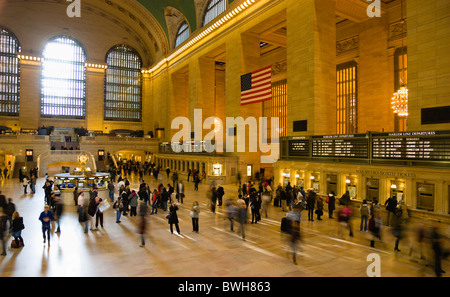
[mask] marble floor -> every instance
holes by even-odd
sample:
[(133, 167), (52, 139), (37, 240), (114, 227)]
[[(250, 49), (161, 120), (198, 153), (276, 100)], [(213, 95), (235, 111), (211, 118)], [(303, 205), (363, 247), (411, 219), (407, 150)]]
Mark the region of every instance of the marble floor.
[[(23, 188), (17, 179), (2, 181), (0, 190), (8, 198), (12, 198), (26, 226), (22, 234), (26, 245), (22, 248), (10, 249), (11, 235), (7, 236), (7, 256), (0, 256), (0, 277), (43, 277), (47, 276), (100, 277), (262, 277), (365, 277), (372, 260), (369, 255), (378, 254), (380, 261), (380, 273), (382, 277), (434, 277), (433, 268), (415, 254), (409, 255), (410, 246), (416, 246), (413, 235), (409, 235), (400, 242), (400, 252), (394, 252), (394, 240), (387, 226), (384, 231), (384, 241), (376, 243), (375, 248), (370, 248), (367, 233), (359, 232), (359, 218), (354, 218), (355, 237), (349, 237), (346, 231), (340, 237), (337, 222), (324, 216), (322, 221), (309, 222), (304, 211), (301, 221), (302, 239), (297, 256), (297, 265), (293, 264), (288, 235), (280, 231), (280, 221), (285, 214), (280, 208), (271, 206), (267, 218), (263, 217), (258, 224), (245, 224), (246, 241), (236, 232), (231, 232), (224, 207), (218, 207), (215, 214), (208, 209), (206, 193), (207, 185), (201, 184), (197, 193), (192, 183), (185, 183), (186, 197), (178, 212), (181, 234), (170, 234), (165, 211), (160, 211), (155, 215), (148, 216), (149, 224), (145, 247), (140, 247), (140, 238), (137, 232), (139, 217), (122, 217), (120, 224), (115, 223), (115, 213), (110, 209), (105, 212), (104, 228), (85, 234), (77, 218), (76, 207), (71, 205), (65, 207), (60, 234), (52, 232), (51, 245), (43, 244), (41, 224), (38, 218), (44, 207), (43, 178), (38, 180), (36, 194), (23, 194)], [(199, 222), (200, 232), (194, 234), (189, 213), (194, 200), (199, 202), (201, 209)], [(237, 187), (233, 185), (225, 185), (225, 198), (236, 198)], [(145, 181), (154, 189), (158, 183), (148, 176)], [(449, 260), (443, 260), (443, 269), (450, 273)], [(137, 189), (139, 181), (132, 177), (132, 188)], [(448, 232), (448, 225), (443, 228)]]

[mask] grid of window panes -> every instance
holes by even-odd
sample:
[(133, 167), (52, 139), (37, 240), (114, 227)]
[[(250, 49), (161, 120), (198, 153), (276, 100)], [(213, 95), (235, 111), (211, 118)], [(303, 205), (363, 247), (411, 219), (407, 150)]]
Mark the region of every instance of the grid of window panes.
[(183, 22), (178, 30), (175, 43), (175, 47), (179, 46), (182, 43), (190, 36), (189, 27), (187, 23), (185, 22)]
[(86, 83), (86, 70), (85, 63), (86, 57), (85, 52), (78, 42), (67, 36), (59, 36), (50, 40), (46, 45), (43, 53), (42, 74), (41, 99), (41, 117), (83, 119), (85, 115)]
[(0, 115), (5, 116), (19, 116), (20, 78), (20, 62), (17, 55), (20, 51), (20, 46), (16, 37), (11, 33), (8, 30), (0, 28)]
[(279, 137), (287, 136), (287, 79), (283, 79), (272, 83), (272, 99), (267, 101), (263, 101), (263, 117), (268, 117), (267, 126), (267, 138), (270, 139), (271, 133), (271, 125), (270, 118), (275, 117), (279, 117)]
[(130, 47), (125, 45), (120, 45), (112, 48), (107, 54), (106, 59), (108, 66), (105, 77), (104, 119), (118, 121), (141, 121), (142, 115), (142, 73), (141, 75), (142, 62), (138, 53)]
[(337, 97), (337, 134), (348, 134), (357, 133), (357, 64), (354, 60), (337, 66), (337, 87), (336, 91)]
[(203, 26), (207, 24), (219, 15), (226, 10), (227, 2), (226, 0), (210, 0), (210, 1), (205, 12), (203, 23)]

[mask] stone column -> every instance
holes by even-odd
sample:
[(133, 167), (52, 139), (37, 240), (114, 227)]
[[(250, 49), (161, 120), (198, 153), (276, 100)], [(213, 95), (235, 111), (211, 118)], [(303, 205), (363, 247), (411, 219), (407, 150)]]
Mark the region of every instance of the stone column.
[(426, 108), (449, 106), (450, 90), (448, 87), (450, 83), (450, 35), (450, 1), (434, 1), (406, 0), (407, 15), (408, 53), (408, 73), (409, 107), (408, 125), (407, 130), (411, 131), (438, 130), (445, 130), (450, 128), (450, 123), (421, 125), (421, 109)]
[[(287, 92), (288, 96), (287, 103), (288, 112), (287, 119), (287, 127), (288, 135), (315, 134), (328, 134), (336, 132), (336, 42), (335, 1), (301, 0), (287, 0), (286, 6), (287, 22)], [(293, 121), (307, 120), (307, 132), (293, 132)]]

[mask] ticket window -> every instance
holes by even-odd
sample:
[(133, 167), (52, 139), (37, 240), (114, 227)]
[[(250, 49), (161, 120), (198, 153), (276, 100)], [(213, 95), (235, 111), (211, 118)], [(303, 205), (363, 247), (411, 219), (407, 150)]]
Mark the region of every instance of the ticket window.
[(434, 211), (435, 197), (435, 189), (433, 184), (417, 183), (417, 207), (415, 208), (428, 211)]
[(395, 195), (397, 198), (397, 202), (400, 203), (400, 201), (404, 200), (405, 183), (402, 181), (394, 180), (396, 181), (391, 181), (390, 192), (390, 197), (392, 197)]
[(302, 172), (298, 171), (295, 176), (296, 178), (296, 184), (298, 188), (305, 187), (304, 172)]
[(347, 176), (345, 181), (346, 187), (346, 191), (350, 192), (349, 193), (350, 199), (356, 199), (357, 195), (357, 191), (356, 180), (354, 177), (348, 176)]
[(220, 176), (222, 175), (222, 171), (223, 165), (221, 164), (213, 164), (212, 169), (212, 175), (215, 176)]
[(375, 200), (379, 201), (379, 181), (378, 179), (368, 178), (366, 180), (366, 200), (369, 202), (371, 202)]
[(286, 171), (285, 170), (282, 174), (282, 178), (283, 186), (285, 187), (290, 181), (290, 172)]
[(332, 192), (334, 192), (336, 196), (337, 194), (337, 179), (338, 179), (337, 175), (333, 174), (328, 174), (327, 179), (327, 192), (328, 194)]
[(319, 192), (320, 188), (319, 183), (320, 182), (319, 175), (318, 173), (313, 173), (310, 177), (310, 186), (315, 192)]

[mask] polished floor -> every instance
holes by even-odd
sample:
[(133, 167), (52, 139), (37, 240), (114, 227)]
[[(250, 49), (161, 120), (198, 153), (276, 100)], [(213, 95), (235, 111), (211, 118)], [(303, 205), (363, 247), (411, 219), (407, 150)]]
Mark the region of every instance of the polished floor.
[[(353, 222), (355, 237), (349, 237), (345, 229), (340, 235), (337, 222), (324, 216), (322, 221), (309, 222), (303, 212), (301, 223), (302, 239), (297, 256), (297, 265), (293, 264), (288, 236), (280, 231), (280, 221), (285, 214), (280, 208), (271, 206), (267, 218), (263, 217), (258, 224), (245, 224), (245, 242), (237, 231), (231, 232), (224, 208), (218, 207), (215, 214), (208, 209), (206, 193), (207, 185), (201, 184), (197, 193), (192, 183), (185, 183), (186, 198), (178, 213), (180, 221), (181, 234), (170, 233), (164, 210), (155, 215), (148, 216), (149, 224), (145, 247), (140, 247), (140, 238), (137, 232), (139, 217), (122, 217), (120, 224), (115, 223), (115, 213), (110, 209), (105, 212), (104, 228), (84, 234), (82, 225), (77, 221), (76, 206), (66, 206), (61, 225), (62, 232), (58, 234), (52, 229), (51, 246), (43, 243), (40, 221), (38, 217), (44, 206), (43, 181), (42, 177), (38, 182), (36, 194), (23, 194), (23, 188), (17, 179), (2, 182), (0, 189), (7, 198), (12, 198), (26, 226), (22, 234), (26, 245), (22, 248), (10, 249), (11, 237), (7, 236), (7, 256), (0, 256), (0, 277), (41, 277), (48, 276), (101, 277), (109, 276), (148, 277), (282, 277), (365, 277), (372, 260), (369, 255), (377, 254), (380, 258), (379, 272), (382, 277), (435, 277), (433, 267), (427, 264), (426, 259), (420, 259), (416, 249), (409, 255), (410, 248), (417, 246), (412, 233), (400, 241), (400, 252), (394, 252), (394, 240), (388, 226), (384, 230), (383, 242), (377, 242), (374, 249), (370, 247), (367, 233), (359, 232), (359, 219), (355, 218)], [(189, 212), (194, 200), (199, 202), (201, 209), (199, 222), (200, 233), (193, 232)], [(237, 187), (233, 185), (225, 185), (225, 197), (236, 198)], [(158, 183), (148, 176), (145, 181), (154, 189)], [(443, 270), (450, 272), (449, 261), (443, 260)], [(138, 188), (138, 180), (132, 178), (132, 188)], [(424, 253), (430, 259), (429, 250), (425, 246)], [(444, 233), (450, 229), (445, 224)], [(412, 232), (414, 224), (410, 224)]]

